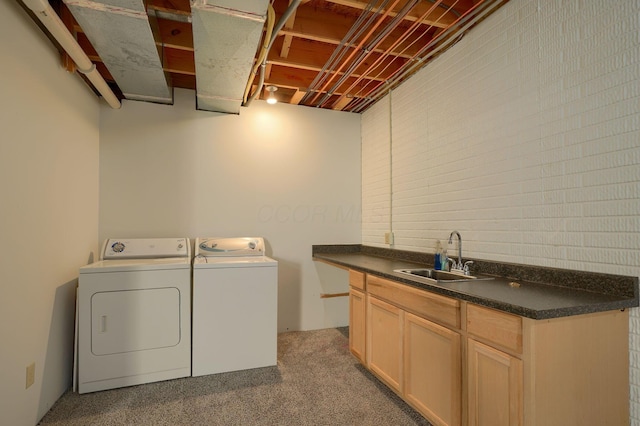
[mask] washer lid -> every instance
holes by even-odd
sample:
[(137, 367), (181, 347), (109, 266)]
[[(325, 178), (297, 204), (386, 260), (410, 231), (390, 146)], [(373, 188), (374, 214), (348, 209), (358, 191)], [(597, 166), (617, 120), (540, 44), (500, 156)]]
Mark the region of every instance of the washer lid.
[(140, 259), (163, 258), (190, 258), (190, 244), (188, 238), (146, 238), (144, 239), (110, 239), (106, 240), (99, 260), (122, 259)]
[(239, 268), (262, 267), (276, 267), (279, 263), (275, 260), (265, 256), (250, 256), (236, 257), (224, 256), (216, 257), (199, 255), (194, 258), (193, 265), (194, 269), (226, 268)]
[(235, 257), (244, 256), (264, 256), (265, 252), (263, 238), (259, 237), (249, 237), (227, 238), (212, 237), (210, 238), (196, 238), (195, 256), (218, 257), (226, 257), (231, 256)]

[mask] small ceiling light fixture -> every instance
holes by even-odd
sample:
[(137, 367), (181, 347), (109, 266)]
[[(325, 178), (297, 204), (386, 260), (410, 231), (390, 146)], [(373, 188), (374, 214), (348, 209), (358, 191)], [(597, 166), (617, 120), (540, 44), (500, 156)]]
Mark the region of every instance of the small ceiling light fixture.
[(269, 94), (266, 100), (268, 104), (276, 104), (277, 100), (274, 94), (278, 89), (277, 87), (272, 85), (268, 85), (265, 89), (269, 92)]

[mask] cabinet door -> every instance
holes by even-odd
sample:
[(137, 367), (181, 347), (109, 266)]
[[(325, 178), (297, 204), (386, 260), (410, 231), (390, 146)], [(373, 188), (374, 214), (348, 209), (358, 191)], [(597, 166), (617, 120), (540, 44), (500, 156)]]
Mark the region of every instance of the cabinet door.
[(523, 376), (522, 361), (510, 355), (480, 343), (472, 339), (468, 339), (468, 400), (469, 426), (510, 426), (523, 424)]
[(365, 345), (366, 327), (365, 329), (366, 319), (365, 315), (366, 309), (365, 294), (362, 292), (351, 288), (349, 294), (349, 345), (351, 353), (364, 364), (366, 362), (365, 353)]
[(409, 313), (405, 313), (404, 338), (404, 398), (415, 407), (435, 425), (459, 425), (461, 421), (461, 338), (460, 334)]
[(375, 373), (390, 387), (400, 394), (402, 387), (402, 332), (404, 312), (400, 309), (388, 303), (384, 302), (369, 295), (367, 299), (367, 365), (369, 369)]

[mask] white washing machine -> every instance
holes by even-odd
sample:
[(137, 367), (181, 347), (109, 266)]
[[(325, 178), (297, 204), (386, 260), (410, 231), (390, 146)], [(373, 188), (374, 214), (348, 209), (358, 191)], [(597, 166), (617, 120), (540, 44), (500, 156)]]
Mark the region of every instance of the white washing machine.
[(82, 267), (79, 272), (77, 326), (77, 387), (79, 393), (84, 393), (189, 376), (191, 372), (191, 250), (189, 238), (160, 238), (156, 239), (110, 239), (105, 242), (98, 262)]
[(265, 256), (264, 240), (260, 238), (197, 238), (195, 245), (195, 254), (193, 266), (193, 295), (192, 374), (196, 376), (277, 365), (277, 261)]

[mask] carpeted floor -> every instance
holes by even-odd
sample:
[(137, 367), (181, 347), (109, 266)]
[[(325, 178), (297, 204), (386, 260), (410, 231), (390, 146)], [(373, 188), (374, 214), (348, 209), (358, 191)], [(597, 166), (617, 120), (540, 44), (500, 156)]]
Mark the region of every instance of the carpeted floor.
[(297, 425), (430, 425), (427, 421), (368, 372), (353, 358), (348, 349), (348, 328), (340, 328), (302, 332), (289, 332), (278, 336), (278, 366), (199, 377), (179, 379), (81, 395), (71, 392), (66, 392), (41, 421), (39, 425), (172, 425)]

